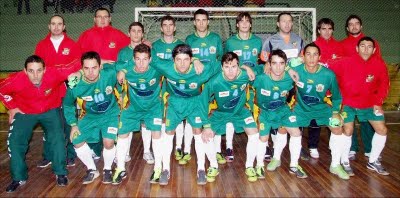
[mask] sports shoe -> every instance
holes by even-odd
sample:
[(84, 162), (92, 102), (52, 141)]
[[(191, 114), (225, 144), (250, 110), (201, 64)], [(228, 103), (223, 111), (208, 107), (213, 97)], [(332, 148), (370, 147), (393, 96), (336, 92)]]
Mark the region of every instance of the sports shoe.
[(386, 170), (381, 164), (379, 160), (374, 161), (376, 162), (370, 163), (368, 161), (367, 166), (367, 168), (371, 170), (375, 170), (378, 174), (385, 175), (389, 175), (389, 171), (388, 173)]
[(349, 160), (355, 160), (356, 158), (356, 152), (354, 151), (350, 151), (349, 154)]
[(66, 163), (67, 167), (71, 167), (75, 166), (75, 162), (74, 158), (68, 158), (66, 161)]
[(266, 151), (264, 158), (264, 160), (269, 162), (270, 161), (272, 160), (273, 152), (273, 148), (271, 148), (267, 146)]
[(219, 174), (219, 172), (218, 168), (210, 167), (209, 167), (207, 171), (207, 182), (211, 182), (210, 183), (215, 181), (216, 176), (220, 175)]
[(155, 168), (150, 178), (150, 183), (155, 184), (159, 183), (160, 175), (161, 177), (161, 168), (157, 168), (156, 170)]
[(340, 178), (344, 180), (349, 180), (349, 175), (346, 173), (341, 165), (337, 165), (339, 166), (333, 167), (331, 166), (329, 170), (331, 173), (336, 175)]
[(303, 170), (301, 166), (298, 165), (297, 167), (290, 167), (289, 170), (290, 173), (296, 175), (297, 178), (306, 178), (308, 177), (304, 170)]
[(218, 164), (226, 164), (226, 162), (227, 162), (225, 158), (221, 153), (217, 152), (216, 157)]
[(310, 153), (309, 151), (311, 157), (315, 159), (318, 159), (319, 158), (319, 154), (318, 149), (314, 148), (309, 149)]
[(143, 154), (143, 158), (146, 162), (148, 164), (154, 164), (154, 157), (152, 152), (148, 152)]
[(103, 172), (103, 178), (102, 183), (104, 184), (108, 184), (112, 183), (113, 179), (112, 172), (112, 170), (110, 170), (104, 169)]
[(37, 165), (37, 167), (41, 168), (45, 168), (52, 164), (52, 162), (50, 160), (44, 159), (40, 161), (39, 162)]
[(228, 148), (227, 150), (226, 148), (226, 154), (225, 158), (227, 162), (233, 162), (234, 158), (234, 156), (233, 149)]
[(205, 185), (207, 182), (206, 174), (204, 170), (199, 170), (197, 173), (197, 184), (200, 185)]
[(267, 170), (270, 171), (274, 171), (281, 165), (281, 161), (274, 158), (273, 158), (269, 164), (267, 166)]
[(113, 185), (117, 185), (121, 183), (123, 182), (121, 181), (127, 177), (126, 171), (116, 168), (114, 174), (112, 178), (112, 183)]
[(96, 179), (100, 175), (98, 171), (96, 170), (89, 169), (89, 171), (88, 169), (86, 175), (83, 179), (83, 184), (88, 184), (93, 182), (95, 178)]
[(25, 181), (15, 181), (13, 180), (8, 186), (6, 189), (7, 194), (8, 193), (11, 193), (15, 191), (18, 187), (23, 185), (27, 182)]
[[(365, 157), (369, 158), (370, 157), (370, 153), (364, 153)], [(380, 161), (382, 160), (382, 156), (380, 155), (378, 158), (379, 162)]]
[(349, 162), (345, 162), (343, 163), (342, 164), (343, 168), (346, 173), (350, 176), (354, 176), (354, 173), (351, 167)]
[(256, 174), (258, 179), (265, 179), (265, 171), (264, 166), (256, 166)]
[(255, 169), (253, 167), (249, 167), (247, 168), (246, 168), (245, 172), (248, 178), (249, 183), (250, 182), (254, 182), (257, 181), (257, 175)]
[(66, 175), (56, 175), (56, 180), (57, 186), (66, 186), (68, 183), (68, 179)]
[(179, 160), (179, 164), (181, 165), (185, 165), (190, 161), (191, 157), (190, 153), (184, 153), (183, 157)]
[(308, 161), (310, 158), (310, 156), (309, 156), (307, 151), (303, 148), (302, 147), (300, 154), (300, 158), (305, 161)]
[(94, 150), (92, 153), (92, 157), (93, 159), (96, 163), (100, 160), (100, 156), (99, 156), (96, 154), (95, 154)]
[(175, 152), (175, 158), (176, 160), (180, 160), (183, 156), (183, 151), (179, 148), (177, 148)]
[(170, 174), (168, 170), (163, 170), (161, 173), (159, 180), (159, 185), (168, 185), (169, 177), (170, 179)]
[(131, 156), (130, 155), (126, 155), (125, 160), (125, 162), (127, 162), (131, 161)]

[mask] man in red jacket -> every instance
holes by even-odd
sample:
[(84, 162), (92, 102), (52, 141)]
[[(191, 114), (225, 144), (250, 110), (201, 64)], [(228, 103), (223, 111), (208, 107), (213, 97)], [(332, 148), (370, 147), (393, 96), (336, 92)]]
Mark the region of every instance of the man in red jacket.
[[(49, 34), (42, 40), (38, 43), (35, 50), (35, 54), (41, 57), (44, 61), (47, 67), (56, 67), (62, 64), (67, 64), (75, 60), (80, 58), (81, 53), (80, 48), (71, 38), (69, 38), (65, 32), (65, 25), (64, 18), (59, 15), (55, 15), (50, 18), (48, 27), (49, 29)], [(76, 156), (73, 146), (68, 137), (69, 137), (70, 127), (65, 123), (64, 133), (66, 134), (67, 150), (67, 166), (74, 166), (75, 164), (74, 160)], [(51, 164), (49, 145), (45, 142), (46, 138), (45, 136), (44, 139), (43, 160), (40, 161), (37, 166), (42, 168), (46, 167)], [(66, 87), (63, 83), (60, 86), (60, 98), (64, 98), (66, 91)]]
[(360, 122), (367, 121), (371, 124), (375, 131), (372, 140), (372, 144), (371, 153), (367, 164), (367, 168), (375, 171), (382, 175), (389, 175), (378, 159), (385, 145), (387, 134), (387, 130), (384, 119), (384, 114), (382, 105), (388, 93), (390, 83), (386, 66), (383, 60), (379, 56), (372, 56), (376, 50), (374, 40), (369, 37), (364, 37), (359, 40), (356, 50), (357, 49), (358, 54), (345, 58), (329, 66), (335, 73), (338, 79), (340, 90), (342, 94), (343, 100), (342, 116), (344, 121), (344, 151), (341, 157), (341, 162), (344, 169), (350, 176), (354, 175), (349, 162), (349, 153), (351, 145), (351, 137), (354, 127), (354, 120), (356, 115)]
[(52, 169), (56, 176), (57, 185), (64, 186), (68, 183), (65, 157), (66, 153), (65, 148), (65, 141), (60, 109), (61, 103), (61, 99), (59, 96), (59, 87), (67, 78), (70, 73), (79, 70), (80, 66), (78, 60), (66, 66), (55, 68), (46, 68), (43, 60), (38, 56), (34, 55), (27, 58), (25, 62), (25, 67), (23, 71), (13, 74), (0, 82), (0, 100), (9, 111), (9, 119), (10, 129), (7, 142), (10, 159), (10, 163), (12, 182), (6, 189), (7, 192), (13, 192), (21, 185), (25, 184), (28, 177), (27, 166), (25, 160), (25, 155), (29, 146), (29, 141), (32, 135), (32, 129), (40, 122), (46, 134), (47, 140), (51, 148)]

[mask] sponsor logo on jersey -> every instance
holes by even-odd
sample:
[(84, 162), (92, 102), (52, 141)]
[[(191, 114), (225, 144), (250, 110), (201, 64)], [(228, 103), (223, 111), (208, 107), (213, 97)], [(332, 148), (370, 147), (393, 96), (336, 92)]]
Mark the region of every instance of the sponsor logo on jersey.
[(239, 56), (242, 56), (242, 50), (234, 50), (233, 52)]
[(150, 86), (154, 85), (156, 81), (156, 78), (154, 78), (150, 80), (149, 83)]
[(337, 58), (337, 55), (336, 54), (332, 54), (332, 57), (330, 58), (335, 59)]
[(159, 58), (164, 59), (164, 53), (158, 53), (156, 54)]
[(282, 97), (286, 97), (288, 95), (288, 91), (287, 90), (283, 90), (280, 95)]
[(96, 94), (101, 92), (100, 89), (95, 89), (94, 92)]
[(139, 79), (139, 81), (138, 79), (139, 83), (143, 83), (147, 81), (144, 79)]
[(247, 45), (245, 45), (243, 49), (247, 50), (251, 48)]
[(93, 101), (93, 100), (92, 96), (83, 96), (82, 99), (86, 101)]
[(109, 48), (115, 48), (116, 46), (115, 42), (112, 42), (112, 40), (109, 44)]
[(108, 133), (117, 135), (116, 134), (118, 133), (118, 129), (115, 127), (108, 127), (107, 132)]
[(271, 95), (271, 91), (263, 89), (261, 89), (261, 94), (266, 96), (270, 96)]
[(247, 84), (246, 82), (246, 84), (242, 84), (240, 88), (242, 91), (246, 88)]
[(366, 82), (372, 82), (374, 79), (374, 75), (370, 74), (368, 76), (367, 74)]
[(140, 84), (139, 88), (142, 90), (145, 90), (146, 89), (146, 85), (144, 84)]
[(185, 90), (185, 84), (179, 84), (179, 89), (181, 90)]
[(192, 48), (192, 53), (195, 54), (199, 54), (200, 51), (199, 48)]
[(155, 125), (162, 125), (162, 119), (158, 118), (154, 118), (153, 123)]
[(202, 123), (202, 121), (200, 117), (195, 117), (195, 123)]
[(296, 83), (297, 86), (301, 88), (304, 88), (304, 83), (299, 81), (299, 82)]
[(231, 86), (231, 89), (236, 89), (237, 88), (237, 84), (236, 86), (235, 84)]
[(257, 56), (258, 52), (259, 51), (255, 48), (253, 48), (252, 53), (253, 56)]
[(106, 89), (106, 91), (105, 91), (107, 95), (111, 94), (113, 90), (111, 86), (107, 86)]
[(70, 51), (70, 49), (68, 48), (64, 48), (62, 52), (63, 55), (69, 55)]
[(315, 82), (311, 79), (307, 79), (307, 84), (313, 84)]
[(324, 85), (323, 84), (320, 84), (316, 85), (316, 91), (319, 92), (323, 92), (324, 90)]
[(292, 123), (297, 121), (296, 116), (290, 116), (289, 119), (290, 123), (291, 121)]
[(8, 102), (12, 100), (12, 97), (9, 95), (4, 95), (3, 97), (5, 102)]
[(137, 85), (137, 84), (129, 81), (128, 82), (131, 86), (136, 87)]
[(223, 97), (228, 97), (229, 95), (229, 91), (221, 91), (223, 92), (219, 92), (219, 96), (220, 98)]
[(215, 54), (216, 52), (216, 47), (215, 46), (211, 46), (209, 49), (210, 54)]
[(197, 87), (197, 83), (190, 83), (189, 86), (190, 89), (196, 89)]
[(177, 83), (175, 81), (171, 80), (168, 78), (167, 77), (167, 81), (175, 85)]
[(278, 91), (279, 89), (279, 87), (277, 86), (273, 86), (273, 90), (272, 88), (273, 91)]
[(250, 116), (250, 117), (244, 119), (245, 124), (249, 124), (254, 122), (254, 118)]
[(167, 49), (166, 50), (167, 53), (171, 53), (173, 51), (169, 48)]
[(207, 45), (207, 44), (203, 42), (203, 43), (200, 44), (201, 47), (206, 47)]
[(184, 80), (179, 80), (180, 85), (181, 84), (186, 83), (186, 81)]

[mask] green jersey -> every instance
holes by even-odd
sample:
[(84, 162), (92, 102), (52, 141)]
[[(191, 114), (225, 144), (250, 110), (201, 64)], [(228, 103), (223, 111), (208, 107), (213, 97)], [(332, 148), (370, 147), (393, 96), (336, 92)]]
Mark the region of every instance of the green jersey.
[(79, 116), (79, 120), (87, 117), (96, 119), (100, 117), (117, 117), (119, 113), (119, 109), (118, 107), (116, 98), (114, 94), (114, 87), (117, 81), (115, 69), (108, 68), (100, 71), (99, 77), (97, 81), (92, 83), (85, 81), (83, 75), (76, 86), (72, 89), (68, 89), (67, 93), (63, 101), (64, 114), (68, 124), (76, 124), (79, 122), (75, 115), (75, 108), (76, 110), (75, 100), (82, 110)]
[(152, 43), (152, 47), (151, 51), (152, 53), (152, 57), (158, 56), (159, 58), (163, 59), (172, 60), (172, 52), (175, 47), (179, 44), (184, 44), (184, 42), (178, 39), (176, 39), (171, 43), (166, 43), (163, 38), (161, 38), (156, 41)]
[(221, 37), (217, 34), (213, 32), (208, 32), (206, 36), (204, 37), (200, 37), (196, 32), (186, 37), (185, 43), (189, 45), (192, 49), (193, 56), (197, 58), (203, 63), (217, 61), (221, 60), (223, 53), (222, 42)]
[(254, 67), (258, 65), (258, 60), (262, 47), (262, 39), (257, 36), (253, 34), (250, 34), (249, 39), (245, 40), (241, 39), (239, 35), (238, 34), (231, 36), (226, 42), (225, 51), (228, 52), (233, 52), (239, 56), (239, 61), (240, 65), (246, 65), (250, 67)]
[(125, 47), (120, 50), (118, 54), (117, 61), (122, 62), (127, 62), (129, 60), (133, 60), (133, 48), (129, 45)]
[(333, 97), (331, 97), (332, 103), (332, 111), (339, 112), (341, 107), (342, 99), (339, 89), (335, 74), (330, 70), (320, 65), (317, 66), (319, 67), (315, 73), (309, 73), (306, 69), (305, 65), (302, 64), (292, 69), (294, 69), (298, 74), (300, 79), (296, 84), (297, 88), (296, 99), (295, 111), (298, 110), (305, 112), (322, 112), (326, 110), (324, 109), (331, 108), (325, 103), (324, 98), (329, 89)]

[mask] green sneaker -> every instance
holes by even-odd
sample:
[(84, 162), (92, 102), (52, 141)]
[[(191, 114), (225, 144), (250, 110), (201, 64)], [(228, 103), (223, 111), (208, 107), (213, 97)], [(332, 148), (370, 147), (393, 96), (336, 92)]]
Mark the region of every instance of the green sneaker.
[(227, 162), (225, 158), (221, 153), (217, 152), (216, 156), (218, 164), (225, 164)]
[(340, 178), (344, 180), (349, 180), (350, 177), (349, 176), (344, 170), (342, 166), (341, 165), (337, 165), (339, 166), (333, 167), (331, 166), (329, 170), (330, 170), (331, 173), (336, 175)]
[(124, 179), (127, 177), (126, 171), (118, 169), (119, 168), (116, 168), (114, 174), (112, 178), (112, 184), (115, 185), (119, 185), (122, 181)]
[(297, 167), (290, 167), (289, 172), (292, 174), (296, 175), (297, 178), (306, 178), (308, 177), (304, 170), (303, 170), (301, 166), (298, 165)]
[(260, 179), (265, 179), (265, 173), (264, 166), (257, 166), (256, 169), (257, 178)]
[(216, 177), (217, 176), (219, 175), (219, 171), (218, 169), (213, 167), (209, 167), (207, 171), (207, 176), (206, 174), (207, 180), (207, 182), (214, 182)]
[(153, 184), (155, 184), (159, 183), (159, 181), (161, 174), (161, 168), (157, 168), (156, 170), (155, 168), (152, 174), (149, 182)]
[(248, 177), (248, 181), (250, 182), (254, 182), (257, 181), (257, 175), (255, 169), (253, 167), (249, 167), (247, 168), (246, 168), (245, 172)]
[(281, 165), (281, 161), (274, 158), (273, 158), (269, 164), (267, 166), (267, 170), (270, 171), (274, 171)]
[(190, 161), (191, 157), (192, 156), (188, 153), (185, 153), (183, 157), (179, 160), (179, 164), (181, 165), (185, 165)]
[(181, 149), (179, 147), (177, 150), (176, 148), (175, 155), (175, 159), (178, 160), (182, 159), (183, 155), (183, 153)]

